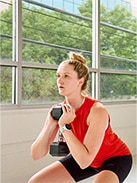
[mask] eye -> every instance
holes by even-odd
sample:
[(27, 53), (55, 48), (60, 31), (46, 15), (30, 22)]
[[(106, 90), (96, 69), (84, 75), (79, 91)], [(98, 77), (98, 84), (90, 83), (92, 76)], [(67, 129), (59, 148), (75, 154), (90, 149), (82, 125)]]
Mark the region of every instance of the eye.
[(60, 76), (60, 74), (57, 73), (56, 76), (58, 79)]
[(64, 76), (65, 78), (69, 77), (66, 73)]

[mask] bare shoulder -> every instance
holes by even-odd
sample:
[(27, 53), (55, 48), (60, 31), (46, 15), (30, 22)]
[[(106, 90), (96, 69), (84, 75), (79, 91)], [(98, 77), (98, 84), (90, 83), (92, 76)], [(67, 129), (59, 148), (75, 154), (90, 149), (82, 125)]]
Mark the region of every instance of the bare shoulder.
[(100, 102), (95, 102), (90, 110), (90, 112), (87, 119), (87, 124), (89, 125), (91, 121), (99, 121), (101, 119), (105, 119), (103, 120), (108, 119), (108, 112), (105, 106)]
[(107, 111), (106, 107), (100, 102), (95, 102), (90, 110), (90, 113), (95, 112), (100, 112)]

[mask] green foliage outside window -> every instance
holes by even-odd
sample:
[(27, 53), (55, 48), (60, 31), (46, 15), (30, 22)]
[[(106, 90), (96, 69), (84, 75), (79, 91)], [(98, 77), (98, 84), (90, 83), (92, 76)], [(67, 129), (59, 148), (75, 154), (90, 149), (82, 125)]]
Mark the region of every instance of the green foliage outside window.
[[(23, 2), (22, 17), (22, 61), (33, 63), (54, 64), (58, 65), (62, 60), (66, 59), (69, 51), (61, 48), (63, 46), (67, 48), (78, 49), (92, 52), (92, 21), (78, 18), (60, 12), (50, 11), (47, 9), (41, 8), (37, 6), (33, 6), (27, 7)], [(100, 29), (101, 68), (134, 71), (136, 70), (136, 55), (137, 51), (136, 40), (136, 35), (126, 32), (101, 24)], [(55, 71), (51, 70), (23, 68), (22, 81), (22, 99), (23, 103), (29, 103), (41, 102), (39, 103), (54, 101), (58, 101), (59, 99), (56, 83)], [(123, 96), (130, 98), (136, 97), (136, 75), (113, 75), (101, 74), (101, 99), (112, 99), (114, 96), (120, 98)], [(101, 11), (100, 16), (101, 22), (105, 22), (135, 32), (136, 28), (137, 18), (133, 18), (130, 12), (124, 7), (118, 5), (114, 7), (114, 9), (110, 11), (101, 4)], [(1, 38), (1, 59), (12, 59), (12, 8), (10, 7), (1, 13), (1, 24), (0, 26), (1, 34), (6, 35)], [(11, 91), (12, 79), (7, 77), (6, 67), (4, 66), (5, 72), (1, 69), (2, 78), (1, 79), (1, 89), (2, 93), (1, 98), (2, 103), (7, 102), (7, 95), (11, 102)], [(88, 0), (79, 7), (80, 15), (87, 17), (92, 18), (92, 0)], [(90, 67), (92, 66), (91, 54), (84, 54)]]

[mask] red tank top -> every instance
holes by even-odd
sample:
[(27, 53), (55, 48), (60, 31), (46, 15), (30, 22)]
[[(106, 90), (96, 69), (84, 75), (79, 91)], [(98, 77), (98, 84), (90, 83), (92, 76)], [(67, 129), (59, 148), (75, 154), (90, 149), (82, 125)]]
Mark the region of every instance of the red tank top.
[[(125, 143), (114, 133), (109, 122), (109, 124), (106, 130), (103, 142), (94, 160), (91, 164), (91, 166), (96, 168), (101, 166), (104, 161), (109, 158), (112, 157), (126, 155), (130, 155), (131, 153), (129, 149)], [(95, 102), (97, 102), (98, 101), (87, 97), (86, 97), (84, 102), (82, 106), (76, 111), (76, 117), (72, 123), (71, 124), (74, 135), (83, 143), (85, 135), (87, 131), (88, 127), (87, 122), (87, 118), (91, 108)]]

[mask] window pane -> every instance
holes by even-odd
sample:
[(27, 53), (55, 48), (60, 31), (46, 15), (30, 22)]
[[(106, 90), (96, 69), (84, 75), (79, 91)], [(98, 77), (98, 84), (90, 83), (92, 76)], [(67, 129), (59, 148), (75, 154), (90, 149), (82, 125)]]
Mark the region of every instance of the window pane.
[(38, 103), (44, 104), (55, 103), (61, 100), (62, 98), (58, 93), (58, 91), (56, 81), (56, 72), (55, 70), (37, 69), (32, 69), (24, 68), (23, 71), (22, 96), (22, 100), (23, 104), (35, 103), (40, 104)]
[(35, 0), (37, 1), (45, 4), (48, 5), (61, 9), (62, 9), (71, 13), (75, 13), (75, 14), (79, 13), (78, 9), (80, 5), (81, 5), (83, 4), (85, 0), (43, 0), (39, 1), (41, 0)]
[(0, 19), (0, 33), (1, 37), (0, 41), (1, 51), (0, 57), (4, 59), (4, 58), (9, 59), (13, 58), (12, 57), (12, 6), (9, 0), (8, 2), (1, 1), (0, 4), (1, 9), (0, 16), (1, 14)]
[(3, 104), (8, 104), (10, 103), (11, 105), (12, 101), (12, 69), (11, 67), (1, 66), (0, 69), (0, 103)]
[(2, 35), (1, 38), (0, 42), (1, 46), (0, 44), (1, 48), (1, 52), (0, 57), (3, 59), (11, 59), (12, 57), (12, 41), (11, 37), (6, 35)]
[[(60, 49), (69, 50), (72, 48), (72, 50), (78, 49), (84, 51), (82, 50), (90, 51), (91, 53), (92, 47), (92, 30), (91, 32), (92, 23), (90, 20), (86, 20), (76, 17), (61, 13), (62, 12), (57, 12), (36, 6), (32, 5), (33, 6), (28, 6), (25, 8), (23, 8), (23, 14), (22, 12), (23, 22), (23, 49), (22, 56), (23, 60), (34, 62), (40, 62), (44, 55), (47, 59), (47, 55), (51, 55), (52, 57), (52, 51), (54, 56), (54, 51), (52, 50), (56, 50), (56, 48), (61, 47)], [(57, 52), (56, 54), (56, 58), (51, 60), (57, 60), (55, 59), (60, 56), (60, 52), (58, 56), (57, 57)]]
[[(135, 11), (132, 8), (133, 8), (137, 8), (136, 7), (135, 3), (134, 3), (130, 1), (131, 2), (126, 2), (123, 0), (102, 0), (100, 1), (101, 7), (101, 21), (103, 21), (109, 23), (113, 25), (119, 25), (120, 27), (127, 26), (126, 24), (125, 26), (125, 21), (129, 21), (127, 22), (130, 23), (130, 19), (132, 15), (133, 16), (132, 18), (134, 17)], [(115, 17), (115, 19), (113, 19), (111, 18)], [(132, 7), (131, 9), (131, 5)], [(130, 26), (129, 28), (131, 28)]]
[[(68, 50), (57, 48), (52, 47), (44, 45), (37, 44), (26, 42), (24, 42), (23, 45), (23, 53), (22, 51), (23, 57), (23, 61), (36, 62), (47, 64), (55, 64), (57, 65), (61, 63), (62, 61), (67, 59), (68, 57), (69, 50)], [(84, 57), (88, 60), (87, 61), (88, 66), (91, 66), (92, 62), (92, 55), (89, 51), (89, 53), (85, 53), (83, 52)], [(27, 49), (27, 53), (26, 51)]]
[(133, 60), (116, 57), (101, 55), (101, 68), (111, 69), (122, 70), (132, 71), (136, 71), (137, 61)]
[[(122, 59), (115, 58), (109, 63), (108, 62), (109, 67), (107, 68), (111, 68), (110, 66), (113, 61), (112, 68), (115, 68), (114, 63), (118, 69), (131, 70), (135, 70), (134, 65), (136, 64), (134, 63), (133, 63), (136, 59), (137, 44), (136, 43), (136, 28), (137, 18), (133, 16), (133, 11), (129, 10), (129, 8), (127, 8), (126, 4), (130, 4), (131, 6), (131, 2), (129, 3), (125, 2), (121, 0), (116, 1), (112, 1), (106, 0), (108, 1), (101, 0), (101, 12), (100, 16), (102, 22), (100, 28), (100, 51), (102, 55), (104, 55), (108, 56), (108, 55), (121, 58)], [(102, 65), (100, 66), (104, 67), (104, 61), (106, 61), (106, 57), (105, 60), (102, 57)], [(110, 4), (114, 7), (110, 9), (108, 8)], [(123, 59), (130, 59), (129, 63)], [(110, 60), (109, 57), (108, 60)], [(106, 22), (107, 24), (104, 23)]]
[(49, 46), (43, 45), (32, 43), (27, 42), (23, 42), (23, 53), (22, 51), (23, 57), (23, 61), (36, 62), (47, 64), (59, 64), (62, 60), (66, 59), (68, 52), (67, 50), (63, 50), (56, 48), (54, 48)]
[(137, 48), (136, 41), (136, 35), (129, 32), (124, 32), (121, 30), (115, 29), (111, 27), (103, 26), (102, 24), (100, 33), (101, 39), (100, 50), (102, 55), (109, 55), (117, 57), (126, 58), (132, 60), (136, 60), (136, 52)]
[(137, 98), (136, 89), (137, 89), (136, 76), (137, 75), (127, 75), (109, 74), (101, 74), (101, 83), (100, 81), (101, 87), (101, 99), (104, 100), (120, 100), (135, 99)]

